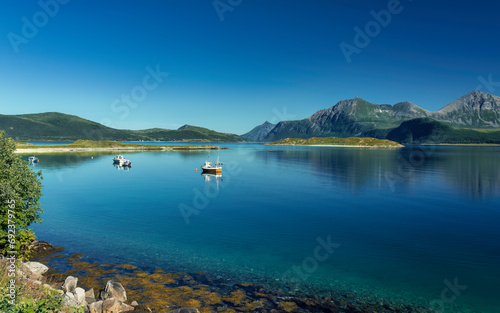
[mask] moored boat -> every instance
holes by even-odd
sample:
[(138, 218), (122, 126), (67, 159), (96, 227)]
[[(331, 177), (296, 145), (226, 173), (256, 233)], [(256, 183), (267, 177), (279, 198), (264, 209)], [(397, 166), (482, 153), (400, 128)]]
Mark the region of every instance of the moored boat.
[(39, 159), (34, 156), (30, 156), (28, 159), (29, 162), (32, 163), (38, 163), (39, 161)]
[(221, 164), (217, 158), (217, 163), (213, 164), (209, 161), (205, 161), (205, 162), (201, 167), (203, 171), (203, 173), (218, 174), (222, 174), (222, 168), (220, 165), (224, 164), (222, 162)]
[(113, 163), (116, 164), (121, 164), (126, 161), (127, 161), (121, 154), (116, 156), (113, 159)]

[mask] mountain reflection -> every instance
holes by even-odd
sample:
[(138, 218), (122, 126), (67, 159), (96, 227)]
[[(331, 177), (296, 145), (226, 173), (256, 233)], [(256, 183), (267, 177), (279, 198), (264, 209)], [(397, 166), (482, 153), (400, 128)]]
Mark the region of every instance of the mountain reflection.
[(360, 191), (365, 188), (376, 188), (380, 190), (391, 189), (395, 192), (410, 192), (423, 182), (422, 178), (430, 178), (434, 181), (438, 180), (445, 181), (452, 190), (474, 199), (482, 199), (488, 196), (495, 196), (500, 195), (500, 148), (495, 147), (416, 146), (393, 150), (345, 149), (292, 150), (272, 150), (262, 151), (257, 154), (265, 162), (276, 162), (291, 167), (298, 164), (309, 169), (318, 176), (351, 191)]

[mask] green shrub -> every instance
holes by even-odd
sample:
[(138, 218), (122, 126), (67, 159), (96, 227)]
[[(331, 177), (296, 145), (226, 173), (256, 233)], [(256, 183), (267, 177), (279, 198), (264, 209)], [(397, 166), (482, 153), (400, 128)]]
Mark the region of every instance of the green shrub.
[(41, 171), (34, 173), (29, 167), (27, 161), (21, 159), (20, 156), (14, 154), (15, 148), (15, 142), (10, 138), (5, 138), (3, 132), (0, 132), (0, 252), (4, 255), (9, 255), (9, 251), (16, 251), (18, 259), (26, 259), (29, 254), (29, 245), (34, 239), (34, 233), (28, 228), (32, 222), (41, 222), (41, 215), (42, 211), (39, 200), (42, 194)]

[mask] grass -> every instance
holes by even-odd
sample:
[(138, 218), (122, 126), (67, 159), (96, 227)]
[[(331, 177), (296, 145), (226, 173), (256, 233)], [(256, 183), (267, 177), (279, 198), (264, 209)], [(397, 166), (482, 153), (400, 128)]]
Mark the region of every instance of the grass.
[(379, 139), (368, 137), (363, 138), (357, 137), (342, 138), (336, 137), (313, 137), (308, 139), (292, 138), (288, 138), (278, 141), (272, 143), (269, 145), (337, 145), (346, 146), (381, 147), (403, 147), (399, 143), (392, 141), (384, 139)]
[(26, 145), (23, 143), (16, 143), (17, 148), (22, 150), (23, 149), (94, 149), (113, 149), (118, 150), (122, 149), (127, 150), (127, 149), (148, 150), (152, 150), (156, 151), (161, 150), (195, 150), (218, 149), (220, 148), (218, 146), (210, 145), (184, 145), (180, 146), (164, 145), (146, 145), (129, 143), (125, 143), (114, 141), (102, 141), (82, 140), (78, 140), (70, 144), (56, 145)]
[(0, 312), (23, 313), (29, 312), (46, 313), (51, 313), (60, 312), (65, 313), (74, 312), (78, 312), (77, 308), (61, 308), (62, 297), (59, 293), (46, 285), (38, 284), (31, 280), (27, 280), (20, 278), (18, 273), (15, 279), (15, 301), (10, 302), (11, 298), (7, 296), (10, 290), (6, 287), (10, 285), (10, 280), (14, 278), (9, 276), (8, 263), (5, 261), (0, 261), (0, 291)]

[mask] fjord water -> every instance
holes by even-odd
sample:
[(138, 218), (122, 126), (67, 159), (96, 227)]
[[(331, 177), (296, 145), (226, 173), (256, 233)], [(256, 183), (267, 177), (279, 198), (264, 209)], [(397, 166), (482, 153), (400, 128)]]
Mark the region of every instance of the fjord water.
[[(80, 253), (94, 261), (129, 263), (145, 268), (161, 268), (172, 271), (206, 271), (209, 275), (226, 277), (238, 281), (250, 281), (280, 288), (281, 283), (311, 293), (340, 290), (356, 295), (419, 304), (445, 311), (456, 311), (460, 308), (484, 312), (496, 312), (500, 304), (498, 300), (500, 271), (500, 147), (450, 147), (441, 146), (409, 147), (398, 150), (378, 150), (350, 148), (292, 147), (265, 146), (260, 144), (222, 144), (230, 149), (219, 152), (224, 168), (221, 178), (201, 176), (200, 166), (207, 157), (207, 152), (147, 152), (125, 154), (134, 163), (129, 171), (114, 168), (110, 154), (66, 154), (42, 155), (36, 169), (43, 169), (43, 192), (44, 222), (33, 226), (39, 238), (64, 247), (68, 253)], [(218, 152), (212, 152), (211, 159), (216, 160)]]

